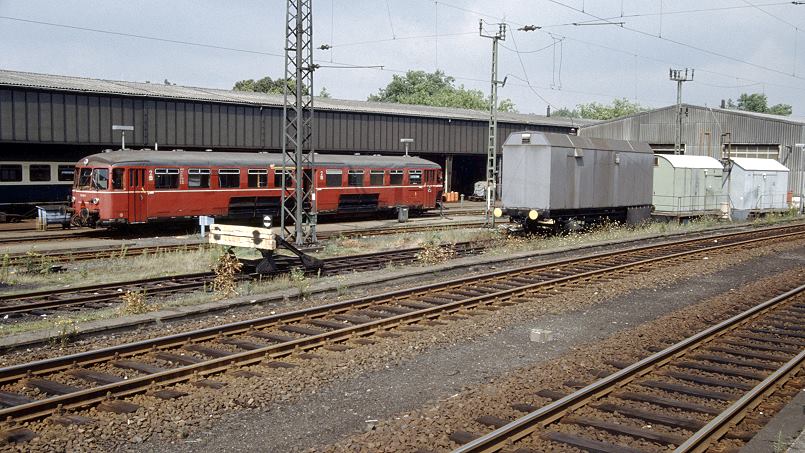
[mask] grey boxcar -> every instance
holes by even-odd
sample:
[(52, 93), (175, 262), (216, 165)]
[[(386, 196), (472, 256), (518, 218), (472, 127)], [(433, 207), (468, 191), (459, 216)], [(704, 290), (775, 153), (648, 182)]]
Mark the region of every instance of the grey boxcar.
[(512, 133), (503, 145), (502, 183), (503, 209), (496, 214), (509, 216), (529, 229), (544, 226), (559, 228), (570, 228), (608, 218), (621, 222), (638, 223), (649, 217), (652, 203), (653, 154), (648, 144), (640, 142), (589, 138), (570, 135), (527, 131)]

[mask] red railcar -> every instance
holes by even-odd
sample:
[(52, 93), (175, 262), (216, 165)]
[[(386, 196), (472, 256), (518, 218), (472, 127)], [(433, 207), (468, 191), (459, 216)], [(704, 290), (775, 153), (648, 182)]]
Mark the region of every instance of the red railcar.
[[(282, 168), (282, 154), (132, 150), (117, 150), (91, 155), (79, 161), (76, 168), (72, 200), (76, 223), (92, 226), (112, 226), (197, 217), (201, 215), (232, 218), (250, 218), (265, 215), (279, 215), (283, 176), (287, 170)], [(433, 209), (442, 196), (442, 173), (439, 165), (421, 158), (371, 155), (334, 155), (316, 154), (314, 167), (303, 170), (314, 173), (316, 209), (321, 214), (363, 213), (389, 211), (404, 207), (414, 211)]]

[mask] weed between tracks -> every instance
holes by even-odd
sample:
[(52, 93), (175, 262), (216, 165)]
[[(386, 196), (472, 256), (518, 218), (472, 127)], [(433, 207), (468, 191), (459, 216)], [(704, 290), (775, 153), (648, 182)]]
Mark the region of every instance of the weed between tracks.
[(77, 262), (64, 261), (62, 273), (42, 273), (41, 269), (49, 269), (52, 262), (43, 261), (32, 254), (32, 258), (26, 260), (19, 266), (6, 265), (0, 269), (0, 277), (7, 286), (0, 288), (0, 293), (7, 294), (40, 290), (57, 289), (77, 286), (110, 283), (110, 276), (114, 276), (121, 280), (131, 280), (208, 271), (223, 249), (211, 248), (204, 248), (192, 246), (185, 251), (169, 252), (162, 251), (135, 256), (127, 256), (127, 250), (123, 248), (111, 258)]

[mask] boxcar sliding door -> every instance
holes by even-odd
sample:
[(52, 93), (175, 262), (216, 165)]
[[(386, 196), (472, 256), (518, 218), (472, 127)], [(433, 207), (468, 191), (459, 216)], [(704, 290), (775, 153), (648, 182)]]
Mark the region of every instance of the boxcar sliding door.
[(138, 168), (130, 168), (128, 172), (129, 174), (128, 194), (129, 200), (128, 206), (129, 218), (130, 223), (147, 222), (147, 194), (145, 186), (146, 178), (146, 170)]

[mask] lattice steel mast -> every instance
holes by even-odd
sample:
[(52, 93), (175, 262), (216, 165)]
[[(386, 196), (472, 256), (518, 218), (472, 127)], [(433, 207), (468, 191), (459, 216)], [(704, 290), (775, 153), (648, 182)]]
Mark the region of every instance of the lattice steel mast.
[(492, 53), (492, 66), (491, 81), (490, 104), (490, 115), (488, 137), (486, 176), (486, 210), (485, 217), (487, 225), (494, 226), (494, 217), (492, 211), (496, 195), (497, 139), (497, 88), (506, 82), (497, 80), (498, 60), (498, 42), (506, 38), (506, 23), (499, 23), (497, 32), (493, 34), (486, 34), (484, 30), (484, 22), (482, 19), (479, 23), (479, 32), (480, 36), (489, 38), (493, 40)]
[[(317, 215), (313, 164), (315, 159), (313, 145), (313, 73), (315, 69), (313, 62), (312, 35), (312, 0), (288, 0), (286, 11), (285, 78), (284, 97), (283, 156), (281, 210), (281, 235), (284, 239), (293, 235), (296, 245), (316, 242), (316, 229)], [(287, 225), (292, 222), (294, 226), (293, 233)]]

